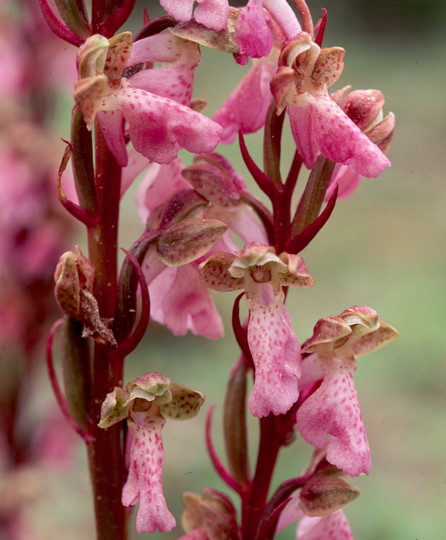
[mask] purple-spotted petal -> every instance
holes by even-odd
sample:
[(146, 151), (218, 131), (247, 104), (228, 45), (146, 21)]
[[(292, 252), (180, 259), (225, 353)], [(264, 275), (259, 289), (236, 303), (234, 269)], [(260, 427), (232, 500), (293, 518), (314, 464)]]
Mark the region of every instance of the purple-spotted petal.
[(290, 119), (292, 132), (298, 149), (306, 166), (312, 168), (320, 151), (328, 159), (349, 166), (359, 174), (366, 177), (377, 177), (385, 168), (391, 164), (379, 148), (353, 123), (328, 94), (321, 94), (316, 97), (309, 93), (302, 93), (297, 98), (298, 104), (290, 104), (287, 108)]
[(164, 452), (161, 431), (165, 421), (162, 417), (152, 419), (146, 417), (146, 413), (133, 413), (134, 421), (129, 419), (129, 438), (127, 450), (127, 457), (129, 465), (129, 471), (127, 480), (123, 488), (122, 497), (122, 505), (127, 506), (133, 506), (139, 501), (140, 505), (137, 516), (136, 527), (138, 533), (147, 532), (152, 533), (157, 529), (162, 532), (170, 531), (177, 523), (167, 507), (162, 488), (162, 473), (164, 461)]
[(165, 164), (169, 163), (176, 158), (179, 150), (184, 148), (194, 153), (205, 153), (213, 151), (220, 139), (221, 127), (210, 119), (170, 99), (155, 95), (136, 88), (128, 87), (122, 89), (119, 93), (120, 106), (125, 119), (129, 125), (129, 135), (135, 149), (146, 157), (158, 163)]
[(327, 460), (351, 476), (357, 476), (362, 473), (369, 474), (371, 466), (370, 451), (359, 406), (358, 398), (352, 375), (353, 370), (340, 365), (340, 359), (334, 359), (338, 365), (330, 368), (321, 385), (302, 405), (298, 410), (296, 420), (297, 426), (303, 438), (310, 444), (319, 449), (324, 448), (327, 444)]
[(207, 288), (201, 283), (196, 264), (189, 264), (178, 268), (167, 268), (150, 284), (149, 288), (151, 299), (151, 315), (153, 319), (169, 328), (174, 335), (184, 335), (189, 331), (197, 335), (203, 335), (211, 339), (217, 339), (223, 336), (223, 327), (222, 322)]
[(271, 413), (277, 415), (286, 413), (297, 400), (299, 395), (298, 382), (301, 375), (301, 360), (299, 344), (297, 339), (291, 328), (291, 321), (284, 305), (282, 292), (274, 297), (271, 288), (271, 284), (257, 284), (256, 294), (247, 293), (247, 300), (250, 313), (248, 325), (248, 340), (255, 367), (255, 378), (254, 385), (249, 398), (249, 407), (252, 414), (257, 417), (264, 417)]
[(274, 48), (269, 56), (260, 60), (254, 60), (251, 68), (236, 89), (212, 118), (224, 128), (221, 142), (228, 144), (232, 143), (240, 132), (244, 134), (255, 132), (264, 125), (267, 111), (273, 99), (270, 88), (270, 82), (277, 67), (278, 52)]
[(240, 54), (255, 58), (260, 58), (268, 55), (273, 44), (273, 36), (271, 30), (267, 24), (263, 10), (263, 4), (262, 0), (249, 0), (248, 4), (243, 8), (236, 22), (235, 27), (234, 41), (239, 48)]
[(191, 100), (194, 74), (195, 67), (199, 64), (201, 56), (199, 47), (196, 43), (179, 38), (171, 34), (166, 33), (148, 37), (135, 43), (129, 65), (145, 62), (166, 62), (170, 64), (138, 71), (129, 79), (132, 86), (159, 95), (163, 96), (188, 106)]

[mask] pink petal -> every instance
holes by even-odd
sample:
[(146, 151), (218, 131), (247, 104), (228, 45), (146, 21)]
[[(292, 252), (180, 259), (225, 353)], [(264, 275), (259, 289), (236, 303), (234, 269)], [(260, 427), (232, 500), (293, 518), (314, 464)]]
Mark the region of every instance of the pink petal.
[[(195, 21), (208, 28), (218, 31), (225, 30), (227, 26), (227, 22), (229, 14), (229, 8), (227, 0), (198, 0), (199, 5), (195, 10), (194, 15)], [(179, 21), (186, 21), (191, 20), (194, 0), (160, 0), (161, 4), (167, 12)]]
[(154, 419), (147, 418), (144, 413), (134, 413), (134, 417), (137, 423), (132, 421), (128, 422), (131, 439), (127, 449), (129, 464), (129, 471), (127, 480), (123, 488), (122, 497), (122, 504), (130, 507), (139, 501), (140, 505), (137, 516), (136, 527), (138, 533), (147, 532), (153, 533), (156, 529), (162, 532), (170, 531), (177, 523), (167, 507), (162, 488), (162, 473), (164, 461), (164, 452), (161, 431), (165, 421), (161, 417)]
[(96, 118), (106, 140), (108, 146), (120, 166), (124, 167), (128, 164), (128, 159), (123, 128), (123, 113), (117, 109), (113, 110), (101, 111), (97, 113)]
[(157, 163), (152, 163), (140, 183), (137, 190), (136, 200), (140, 218), (145, 225), (150, 213), (156, 208), (166, 202), (174, 193), (183, 189), (191, 188), (189, 182), (182, 176), (181, 172), (184, 166), (181, 160), (178, 158), (166, 165), (161, 165)]
[(349, 166), (359, 174), (366, 177), (377, 177), (385, 168), (391, 164), (379, 148), (357, 127), (331, 98), (327, 93), (316, 97), (309, 93), (305, 93), (298, 96), (299, 105), (288, 105), (287, 110), (290, 117), (292, 131), (299, 151), (307, 167), (312, 168), (319, 152), (329, 159)]
[(128, 152), (128, 162), (126, 167), (122, 169), (121, 190), (121, 198), (127, 190), (142, 171), (149, 165), (149, 161), (143, 156), (139, 153), (134, 150), (134, 148), (130, 148)]
[(352, 371), (342, 365), (338, 365), (327, 373), (321, 385), (302, 405), (297, 412), (296, 423), (303, 438), (310, 444), (319, 449), (323, 448), (327, 443), (327, 460), (351, 476), (357, 476), (362, 473), (369, 474), (371, 468), (370, 451), (359, 406), (358, 398), (352, 376)]
[(293, 39), (296, 35), (302, 31), (300, 24), (293, 10), (286, 0), (263, 0), (263, 5), (271, 14), (284, 32), (287, 39)]
[(199, 64), (201, 56), (199, 46), (195, 43), (181, 39), (171, 34), (166, 33), (148, 37), (135, 43), (129, 65), (145, 62), (167, 62), (171, 64), (139, 71), (129, 79), (133, 88), (139, 88), (152, 93), (166, 97), (184, 105), (189, 105), (191, 100), (194, 74), (195, 67)]
[(264, 417), (271, 413), (277, 415), (286, 413), (297, 400), (299, 396), (298, 381), (301, 375), (301, 361), (299, 343), (291, 327), (291, 321), (283, 303), (283, 294), (274, 296), (270, 284), (257, 284), (257, 294), (247, 293), (247, 300), (250, 313), (248, 325), (248, 340), (255, 367), (255, 378), (254, 385), (249, 398), (249, 407), (252, 414), (257, 417)]
[(129, 87), (121, 90), (119, 94), (121, 110), (129, 125), (130, 138), (136, 150), (148, 158), (158, 163), (165, 164), (169, 163), (176, 158), (179, 150), (184, 148), (194, 153), (205, 153), (213, 151), (220, 139), (221, 131), (220, 126), (205, 116), (177, 103), (172, 100), (134, 88)]
[(229, 6), (227, 0), (198, 0), (199, 5), (194, 12), (194, 17), (197, 22), (210, 29), (217, 31), (221, 31), (226, 30), (228, 24), (229, 10)]
[(299, 522), (297, 532), (296, 540), (354, 540), (354, 538), (350, 526), (343, 510), (341, 509), (326, 516), (316, 517), (310, 517), (306, 516)]
[(299, 381), (299, 386), (300, 390), (304, 389), (305, 387), (318, 381), (323, 379), (326, 371), (324, 366), (315, 352), (305, 357), (302, 361), (302, 375)]
[(270, 82), (277, 67), (277, 50), (273, 49), (269, 57), (254, 61), (252, 66), (239, 85), (213, 117), (214, 120), (224, 128), (221, 143), (228, 144), (233, 142), (237, 136), (239, 131), (244, 134), (255, 132), (263, 126), (268, 108), (273, 98), (270, 88)]
[(246, 55), (253, 58), (260, 58), (268, 55), (273, 44), (273, 36), (271, 31), (267, 24), (263, 10), (262, 0), (249, 0), (248, 4), (243, 8), (235, 24), (235, 29), (234, 40), (240, 50), (240, 55)]
[(361, 175), (351, 168), (345, 165), (336, 164), (331, 180), (324, 199), (325, 201), (329, 200), (337, 184), (338, 187), (338, 192), (337, 199), (345, 199), (352, 195), (359, 185), (361, 180)]
[(151, 299), (151, 315), (153, 319), (169, 328), (174, 335), (184, 335), (189, 331), (197, 335), (202, 335), (211, 339), (217, 339), (223, 336), (223, 325), (207, 288), (201, 283), (196, 265), (192, 263), (178, 268), (167, 268), (150, 284), (149, 288)]
[(189, 21), (192, 17), (193, 6), (196, 0), (160, 0), (160, 3), (165, 10), (173, 17), (179, 21)]
[[(242, 203), (237, 206), (232, 208), (225, 208), (213, 206), (204, 214), (206, 218), (218, 219), (224, 223), (246, 243), (253, 242), (257, 242), (267, 244), (268, 240), (264, 229), (251, 209), (248, 205)], [(236, 251), (237, 247), (234, 245), (230, 252)]]
[(278, 520), (277, 525), (277, 532), (279, 532), (287, 527), (292, 523), (305, 516), (304, 515), (299, 505), (300, 500), (297, 492), (295, 492), (288, 503), (282, 511)]

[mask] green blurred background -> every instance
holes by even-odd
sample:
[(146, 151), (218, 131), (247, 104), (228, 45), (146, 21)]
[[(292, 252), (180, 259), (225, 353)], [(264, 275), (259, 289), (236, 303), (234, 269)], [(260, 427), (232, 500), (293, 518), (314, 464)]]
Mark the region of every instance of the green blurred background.
[[(342, 46), (347, 50), (345, 71), (336, 88), (349, 84), (356, 88), (379, 88), (386, 96), (385, 112), (394, 111), (398, 122), (389, 154), (393, 166), (377, 179), (364, 179), (353, 198), (339, 202), (328, 225), (302, 255), (317, 282), (311, 290), (291, 290), (288, 305), (299, 340), (307, 339), (317, 318), (339, 313), (352, 304), (366, 304), (376, 309), (384, 320), (401, 331), (397, 342), (361, 360), (356, 380), (373, 458), (372, 476), (351, 481), (363, 490), (361, 496), (345, 509), (357, 540), (440, 540), (446, 537), (446, 364), (444, 360), (446, 312), (446, 218), (445, 213), (446, 121), (446, 2), (442, 0), (389, 0), (382, 2), (328, 0), (324, 2), (308, 2), (316, 18), (324, 6), (330, 13), (324, 46)], [(194, 335), (174, 339), (168, 331), (153, 323), (142, 346), (127, 362), (127, 380), (145, 371), (159, 371), (172, 379), (204, 391), (207, 397), (206, 409), (212, 403), (218, 404), (214, 423), (215, 443), (223, 456), (220, 433), (224, 382), (238, 354), (226, 316), (226, 338), (212, 343)], [(165, 429), (166, 462), (164, 480), (168, 504), (178, 519), (182, 510), (181, 493), (187, 490), (199, 492), (205, 486), (225, 488), (214, 473), (203, 450), (204, 409), (197, 419), (183, 423), (169, 422)], [(89, 487), (83, 450), (79, 444), (75, 467), (69, 481), (55, 477), (49, 483), (49, 496), (35, 513), (44, 528), (50, 508), (62, 539), (92, 537)], [(209, 99), (208, 114), (213, 114), (245, 70), (221, 53), (206, 54), (197, 74), (195, 96)], [(311, 449), (299, 441), (282, 453), (275, 482), (297, 475), (306, 467)], [(133, 193), (126, 195), (121, 244), (126, 248), (141, 230), (134, 211)], [(260, 162), (261, 139), (255, 134), (246, 138), (254, 157)], [(229, 314), (234, 295), (216, 295), (222, 314)], [(237, 148), (220, 148), (244, 172)], [(140, 535), (154, 540), (179, 538), (180, 528), (170, 534)], [(294, 538), (294, 526), (277, 537), (284, 540)], [(252, 454), (256, 443), (255, 423), (253, 423)], [(284, 155), (291, 156), (291, 142)], [(149, 7), (151, 17), (158, 13)]]

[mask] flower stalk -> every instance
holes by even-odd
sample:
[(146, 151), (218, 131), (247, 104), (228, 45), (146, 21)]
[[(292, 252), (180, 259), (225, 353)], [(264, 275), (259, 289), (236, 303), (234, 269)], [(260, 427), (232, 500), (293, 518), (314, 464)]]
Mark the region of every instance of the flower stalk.
[[(162, 433), (167, 421), (192, 419), (199, 411), (205, 396), (150, 369), (124, 385), (124, 358), (140, 344), (150, 319), (167, 326), (176, 337), (190, 332), (214, 339), (222, 336), (224, 326), (209, 291), (241, 292), (234, 301), (231, 327), (242, 354), (228, 377), (223, 415), (223, 433), (228, 466), (221, 460), (211, 438), (212, 405), (206, 419), (206, 446), (215, 471), (240, 500), (240, 520), (231, 497), (206, 487), (200, 495), (184, 494), (183, 540), (270, 540), (291, 521), (299, 521), (295, 538), (353, 537), (342, 508), (359, 494), (341, 475), (369, 474), (370, 454), (353, 380), (358, 357), (394, 339), (398, 334), (369, 307), (357, 305), (317, 322), (312, 336), (301, 344), (286, 304), (292, 287), (308, 288), (315, 283), (300, 253), (328, 222), (340, 194), (351, 194), (362, 176), (376, 177), (390, 164), (385, 154), (393, 132), (394, 116), (381, 117), (384, 98), (379, 91), (329, 92), (342, 73), (345, 51), (340, 47), (321, 48), (328, 14), (315, 26), (305, 0), (294, 0), (299, 19), (286, 0), (250, 0), (245, 7), (230, 8), (227, 2), (160, 1), (167, 14), (151, 21), (145, 12), (142, 28), (134, 35), (128, 31), (116, 32), (133, 11), (135, 0), (92, 0), (89, 12), (82, 0), (40, 2), (45, 17), (56, 35), (78, 47), (71, 134), (58, 174), (57, 189), (62, 206), (86, 228), (88, 256), (78, 248), (63, 254), (55, 271), (55, 296), (64, 314), (64, 393), (57, 383), (50, 353), (49, 370), (63, 414), (86, 442), (93, 493), (97, 540), (127, 540), (128, 508), (140, 504), (136, 515), (136, 532), (169, 532), (177, 525), (163, 493), (164, 446)], [(239, 66), (254, 60), (245, 77), (212, 119), (202, 114), (207, 101), (193, 96), (194, 73), (204, 46), (233, 56)], [(118, 237), (121, 197), (139, 173), (144, 172), (136, 195), (142, 230), (118, 268)], [(271, 489), (281, 448), (292, 443), (297, 433), (315, 449), (306, 472)], [(237, 139), (247, 169), (266, 200), (257, 199), (230, 161), (214, 149)], [(250, 155), (244, 136), (263, 128), (263, 162), (260, 167)], [(254, 471), (250, 468), (248, 413), (258, 420), (259, 437)], [(288, 120), (296, 147), (291, 163), (284, 164), (282, 141)], [(77, 202), (61, 184), (71, 159)], [(304, 165), (310, 172), (296, 208), (296, 187)], [(187, 167), (177, 155), (180, 149), (196, 154)], [(242, 303), (249, 314), (245, 321), (239, 318)]]

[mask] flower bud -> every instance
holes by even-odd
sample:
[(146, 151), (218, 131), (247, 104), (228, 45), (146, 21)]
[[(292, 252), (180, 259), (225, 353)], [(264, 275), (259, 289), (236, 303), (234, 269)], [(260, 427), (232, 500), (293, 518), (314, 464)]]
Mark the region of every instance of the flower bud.
[(310, 479), (302, 489), (300, 493), (300, 506), (303, 512), (308, 516), (322, 516), (330, 514), (341, 508), (358, 497), (360, 493), (359, 489), (349, 485), (343, 478), (321, 475), (316, 475)]
[(205, 488), (201, 496), (191, 493), (184, 493), (183, 498), (185, 505), (185, 509), (182, 516), (182, 525), (184, 530), (188, 533), (199, 530), (205, 534), (208, 540), (238, 540), (239, 536), (236, 517), (235, 509), (230, 499), (225, 494), (210, 488)]
[(191, 218), (182, 221), (174, 225), (160, 235), (157, 246), (158, 255), (164, 264), (174, 267), (184, 265), (193, 261), (202, 256), (209, 251), (224, 233), (227, 228), (225, 224), (217, 220), (211, 219), (205, 219)]

